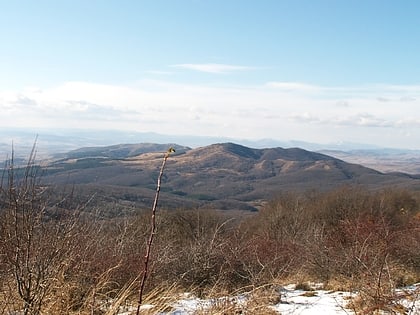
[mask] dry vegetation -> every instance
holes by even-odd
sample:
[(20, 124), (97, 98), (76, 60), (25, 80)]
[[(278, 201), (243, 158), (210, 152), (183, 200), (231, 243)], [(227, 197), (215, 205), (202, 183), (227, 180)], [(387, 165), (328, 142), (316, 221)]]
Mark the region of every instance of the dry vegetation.
[[(151, 302), (166, 310), (178, 292), (188, 291), (204, 297), (252, 291), (255, 297), (248, 306), (262, 314), (271, 314), (261, 296), (270, 301), (278, 298), (270, 285), (289, 282), (321, 281), (328, 289), (345, 289), (359, 292), (358, 297), (350, 305), (355, 313), (369, 314), (379, 309), (392, 309), (399, 298), (393, 289), (420, 281), (420, 218), (418, 194), (410, 191), (394, 189), (372, 192), (352, 187), (347, 187), (324, 193), (281, 194), (257, 213), (241, 216), (228, 212), (199, 209), (188, 210), (178, 209), (159, 210), (157, 216), (157, 232), (150, 263), (150, 273), (146, 287), (146, 303)], [(60, 194), (42, 185), (32, 157), (26, 169), (15, 169), (12, 162), (4, 172), (0, 190), (0, 314), (14, 314), (21, 310), (25, 315), (50, 314), (115, 314), (119, 306), (136, 301), (143, 257), (150, 227), (150, 212), (140, 210), (135, 215), (110, 218), (103, 216), (100, 209), (90, 209), (89, 202), (70, 202), (71, 194)], [(226, 305), (215, 305), (212, 314), (239, 314), (238, 305), (226, 301)]]

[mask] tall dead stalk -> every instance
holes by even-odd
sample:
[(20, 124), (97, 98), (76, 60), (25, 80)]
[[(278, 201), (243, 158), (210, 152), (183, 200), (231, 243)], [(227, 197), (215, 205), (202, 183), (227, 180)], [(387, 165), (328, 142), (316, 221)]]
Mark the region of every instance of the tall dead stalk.
[(139, 315), (141, 306), (142, 305), (144, 289), (148, 273), (148, 268), (153, 240), (155, 235), (156, 227), (156, 213), (159, 196), (160, 192), (161, 184), (161, 178), (162, 178), (167, 159), (168, 159), (171, 153), (175, 152), (174, 148), (170, 147), (165, 154), (163, 160), (158, 177), (156, 190), (154, 202), (152, 207), (151, 224), (151, 228), (149, 237), (146, 248), (146, 253), (144, 259), (144, 265), (142, 273), (142, 277), (140, 285), (138, 303), (136, 315)]

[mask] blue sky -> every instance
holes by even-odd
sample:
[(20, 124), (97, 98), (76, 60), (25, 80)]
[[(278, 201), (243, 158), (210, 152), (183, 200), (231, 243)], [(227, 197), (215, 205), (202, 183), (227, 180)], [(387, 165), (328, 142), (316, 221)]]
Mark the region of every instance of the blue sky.
[(368, 143), (389, 147), (420, 148), (420, 19), (420, 1), (335, 0), (257, 1), (240, 0), (66, 1), (0, 1), (0, 92), (1, 126), (13, 127), (65, 129), (73, 128), (116, 129), (252, 139), (266, 138), (331, 143), (346, 141)]

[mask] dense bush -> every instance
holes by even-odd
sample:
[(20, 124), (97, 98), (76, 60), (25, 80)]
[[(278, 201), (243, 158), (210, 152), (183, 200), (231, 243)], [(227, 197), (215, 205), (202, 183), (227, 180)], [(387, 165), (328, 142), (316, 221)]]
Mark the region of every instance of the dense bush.
[[(204, 209), (183, 210), (169, 209), (158, 211), (156, 240), (151, 257), (151, 273), (146, 287), (149, 293), (163, 286), (176, 287), (180, 290), (191, 290), (202, 295), (230, 292), (282, 281), (316, 280), (332, 285), (337, 282), (343, 287), (359, 290), (363, 305), (381, 305), (392, 298), (393, 288), (420, 280), (420, 213), (417, 193), (398, 189), (370, 192), (361, 188), (345, 187), (325, 193), (281, 194), (255, 213), (242, 213)], [(92, 206), (96, 203), (75, 202), (74, 192), (58, 194), (40, 182), (36, 167), (29, 163), (25, 170), (16, 170), (9, 164), (0, 187), (0, 313), (8, 314), (18, 310), (28, 314), (54, 313), (61, 314), (100, 314), (102, 302), (119, 303), (126, 299), (135, 299), (150, 223), (150, 211), (138, 210), (135, 214), (118, 217), (101, 216), (101, 210)]]

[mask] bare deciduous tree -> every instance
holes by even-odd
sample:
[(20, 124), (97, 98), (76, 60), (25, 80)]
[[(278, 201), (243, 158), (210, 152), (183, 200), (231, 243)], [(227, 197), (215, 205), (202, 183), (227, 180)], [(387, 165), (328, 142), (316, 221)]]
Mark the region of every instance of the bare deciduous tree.
[(1, 248), (1, 257), (5, 272), (12, 275), (18, 298), (22, 301), (21, 309), (25, 315), (36, 315), (40, 313), (46, 296), (51, 292), (57, 275), (67, 263), (66, 258), (72, 249), (72, 242), (76, 219), (75, 212), (70, 218), (57, 221), (52, 219), (49, 212), (48, 197), (48, 189), (40, 184), (39, 168), (35, 163), (35, 145), (27, 162), (26, 167), (22, 168), (15, 167), (13, 155), (3, 175), (0, 187), (0, 207), (2, 243)]

